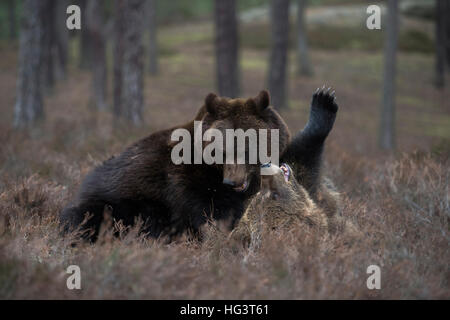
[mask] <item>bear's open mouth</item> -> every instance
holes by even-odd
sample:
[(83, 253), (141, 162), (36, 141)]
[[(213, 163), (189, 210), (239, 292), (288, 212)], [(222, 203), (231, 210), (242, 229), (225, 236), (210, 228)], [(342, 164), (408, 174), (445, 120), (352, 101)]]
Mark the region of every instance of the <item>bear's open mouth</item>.
[(236, 192), (245, 192), (247, 190), (248, 186), (248, 182), (246, 179), (242, 184), (233, 188)]

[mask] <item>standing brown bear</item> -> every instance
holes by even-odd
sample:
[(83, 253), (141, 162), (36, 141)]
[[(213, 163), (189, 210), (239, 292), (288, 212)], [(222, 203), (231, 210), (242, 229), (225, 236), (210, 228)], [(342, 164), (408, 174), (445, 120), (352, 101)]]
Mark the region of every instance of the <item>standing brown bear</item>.
[[(134, 144), (117, 157), (113, 157), (94, 169), (84, 180), (74, 202), (64, 209), (60, 216), (60, 221), (66, 231), (73, 230), (80, 226), (93, 231), (88, 235), (91, 240), (96, 239), (105, 211), (109, 212), (115, 220), (121, 220), (126, 225), (132, 225), (139, 216), (145, 223), (144, 231), (153, 237), (166, 236), (170, 239), (187, 231), (199, 236), (200, 227), (210, 219), (216, 221), (227, 230), (231, 231), (244, 213), (250, 198), (258, 192), (261, 184), (260, 163), (252, 164), (194, 164), (192, 151), (192, 164), (174, 164), (171, 157), (172, 151), (175, 145), (171, 138), (174, 130), (185, 128), (194, 137), (194, 121), (202, 121), (202, 129), (215, 128), (223, 132), (227, 129), (279, 129), (279, 154), (282, 154), (290, 139), (288, 128), (277, 112), (269, 105), (270, 101), (268, 91), (262, 91), (257, 97), (246, 99), (228, 99), (209, 94), (194, 120), (183, 125), (156, 132)], [(87, 213), (92, 217), (82, 225)], [(190, 149), (194, 150), (193, 138)]]

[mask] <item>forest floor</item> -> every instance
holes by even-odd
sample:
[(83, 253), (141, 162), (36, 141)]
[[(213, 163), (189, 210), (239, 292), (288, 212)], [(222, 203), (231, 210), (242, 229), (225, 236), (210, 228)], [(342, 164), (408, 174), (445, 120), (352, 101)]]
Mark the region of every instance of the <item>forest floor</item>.
[[(209, 92), (215, 91), (214, 64), (214, 49), (210, 40), (213, 25), (204, 23), (163, 28), (159, 34), (161, 54), (159, 76), (145, 78), (145, 125), (140, 128), (113, 125), (110, 111), (95, 111), (90, 105), (90, 73), (71, 66), (67, 80), (60, 81), (45, 99), (46, 121), (32, 132), (17, 132), (11, 128), (16, 82), (16, 51), (0, 45), (0, 286), (0, 298), (110, 298), (265, 299), (450, 298), (450, 209), (449, 205), (450, 153), (450, 85), (440, 91), (432, 87), (434, 60), (433, 54), (400, 52), (398, 57), (397, 124), (397, 151), (393, 153), (382, 152), (376, 147), (381, 93), (382, 51), (351, 49), (327, 50), (311, 49), (315, 75), (309, 79), (295, 75), (295, 55), (291, 53), (289, 61), (289, 108), (280, 112), (294, 133), (306, 124), (312, 91), (324, 84), (335, 88), (340, 108), (335, 126), (327, 142), (325, 158), (325, 172), (335, 183), (343, 197), (343, 215), (354, 222), (364, 233), (364, 239), (350, 244), (345, 234), (319, 235), (309, 230), (293, 230), (287, 233), (272, 231), (265, 234), (260, 250), (252, 254), (219, 236), (212, 236), (202, 243), (186, 242), (168, 245), (152, 239), (141, 239), (132, 232), (117, 240), (107, 230), (95, 245), (81, 243), (74, 247), (70, 246), (72, 239), (59, 237), (57, 215), (75, 193), (83, 176), (92, 168), (139, 138), (157, 130), (190, 120)], [(245, 45), (241, 53), (242, 97), (254, 96), (265, 87), (268, 56), (267, 50)], [(70, 265), (81, 266), (82, 290), (68, 290), (66, 268)], [(381, 269), (381, 290), (367, 290), (368, 265), (378, 265)]]

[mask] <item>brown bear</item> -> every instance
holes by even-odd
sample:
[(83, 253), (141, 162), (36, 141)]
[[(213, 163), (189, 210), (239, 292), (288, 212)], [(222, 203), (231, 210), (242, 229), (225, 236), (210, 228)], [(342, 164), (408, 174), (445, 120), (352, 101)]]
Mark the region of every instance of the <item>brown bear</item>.
[(236, 227), (231, 234), (231, 238), (241, 241), (245, 244), (255, 245), (254, 239), (259, 240), (265, 230), (288, 230), (294, 228), (310, 227), (320, 232), (332, 232), (344, 230), (352, 226), (340, 217), (340, 196), (329, 179), (324, 178), (316, 193), (318, 200), (313, 199), (307, 191), (296, 178), (291, 167), (284, 162), (280, 167), (271, 164), (274, 171), (273, 175), (262, 177), (262, 187), (260, 192), (253, 197), (246, 211)]
[[(250, 198), (258, 192), (261, 184), (260, 163), (248, 164), (194, 164), (194, 152), (190, 152), (191, 164), (175, 164), (172, 160), (171, 155), (175, 145), (171, 134), (177, 129), (186, 129), (193, 138), (195, 121), (202, 121), (202, 131), (212, 128), (223, 131), (230, 129), (279, 129), (279, 153), (282, 154), (290, 139), (288, 128), (277, 112), (269, 105), (270, 101), (268, 91), (262, 91), (257, 97), (246, 99), (232, 99), (219, 97), (214, 94), (209, 94), (194, 120), (183, 125), (156, 132), (132, 145), (121, 154), (106, 161), (91, 172), (84, 180), (74, 202), (64, 209), (60, 216), (60, 221), (66, 231), (75, 229), (82, 225), (83, 230), (92, 230), (88, 237), (91, 241), (96, 239), (105, 212), (109, 212), (115, 220), (120, 220), (126, 225), (132, 225), (138, 216), (145, 222), (144, 232), (153, 237), (166, 237), (170, 240), (186, 231), (198, 236), (201, 226), (209, 220), (216, 221), (227, 230), (231, 231), (244, 213)], [(194, 151), (194, 140), (189, 146)], [(87, 212), (91, 217), (85, 222)]]
[(296, 227), (300, 225), (313, 227), (319, 230), (333, 232), (339, 230), (357, 233), (352, 223), (343, 219), (340, 214), (340, 196), (330, 180), (321, 176), (321, 161), (325, 140), (333, 126), (338, 108), (333, 91), (322, 89), (317, 90), (313, 95), (309, 120), (305, 128), (293, 138), (282, 157), (282, 166), (267, 164), (273, 171), (273, 175), (262, 176), (262, 189), (252, 200), (243, 217), (236, 228), (232, 233), (232, 238), (243, 240), (246, 244), (261, 237), (262, 228), (276, 229)]

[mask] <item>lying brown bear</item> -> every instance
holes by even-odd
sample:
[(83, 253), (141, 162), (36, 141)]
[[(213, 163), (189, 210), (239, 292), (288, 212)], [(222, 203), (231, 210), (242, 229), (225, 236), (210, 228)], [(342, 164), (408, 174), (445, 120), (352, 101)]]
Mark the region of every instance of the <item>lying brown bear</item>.
[(309, 120), (305, 128), (296, 135), (283, 154), (280, 167), (271, 164), (267, 164), (273, 171), (273, 175), (263, 176), (262, 181), (262, 189), (252, 200), (243, 217), (236, 228), (232, 233), (231, 237), (248, 243), (252, 240), (259, 239), (263, 228), (276, 229), (297, 227), (300, 225), (313, 227), (325, 231), (333, 232), (338, 230), (358, 233), (352, 223), (343, 219), (340, 214), (340, 196), (330, 180), (321, 176), (321, 159), (325, 141), (333, 126), (338, 108), (333, 91), (322, 89), (317, 90), (313, 95)]

